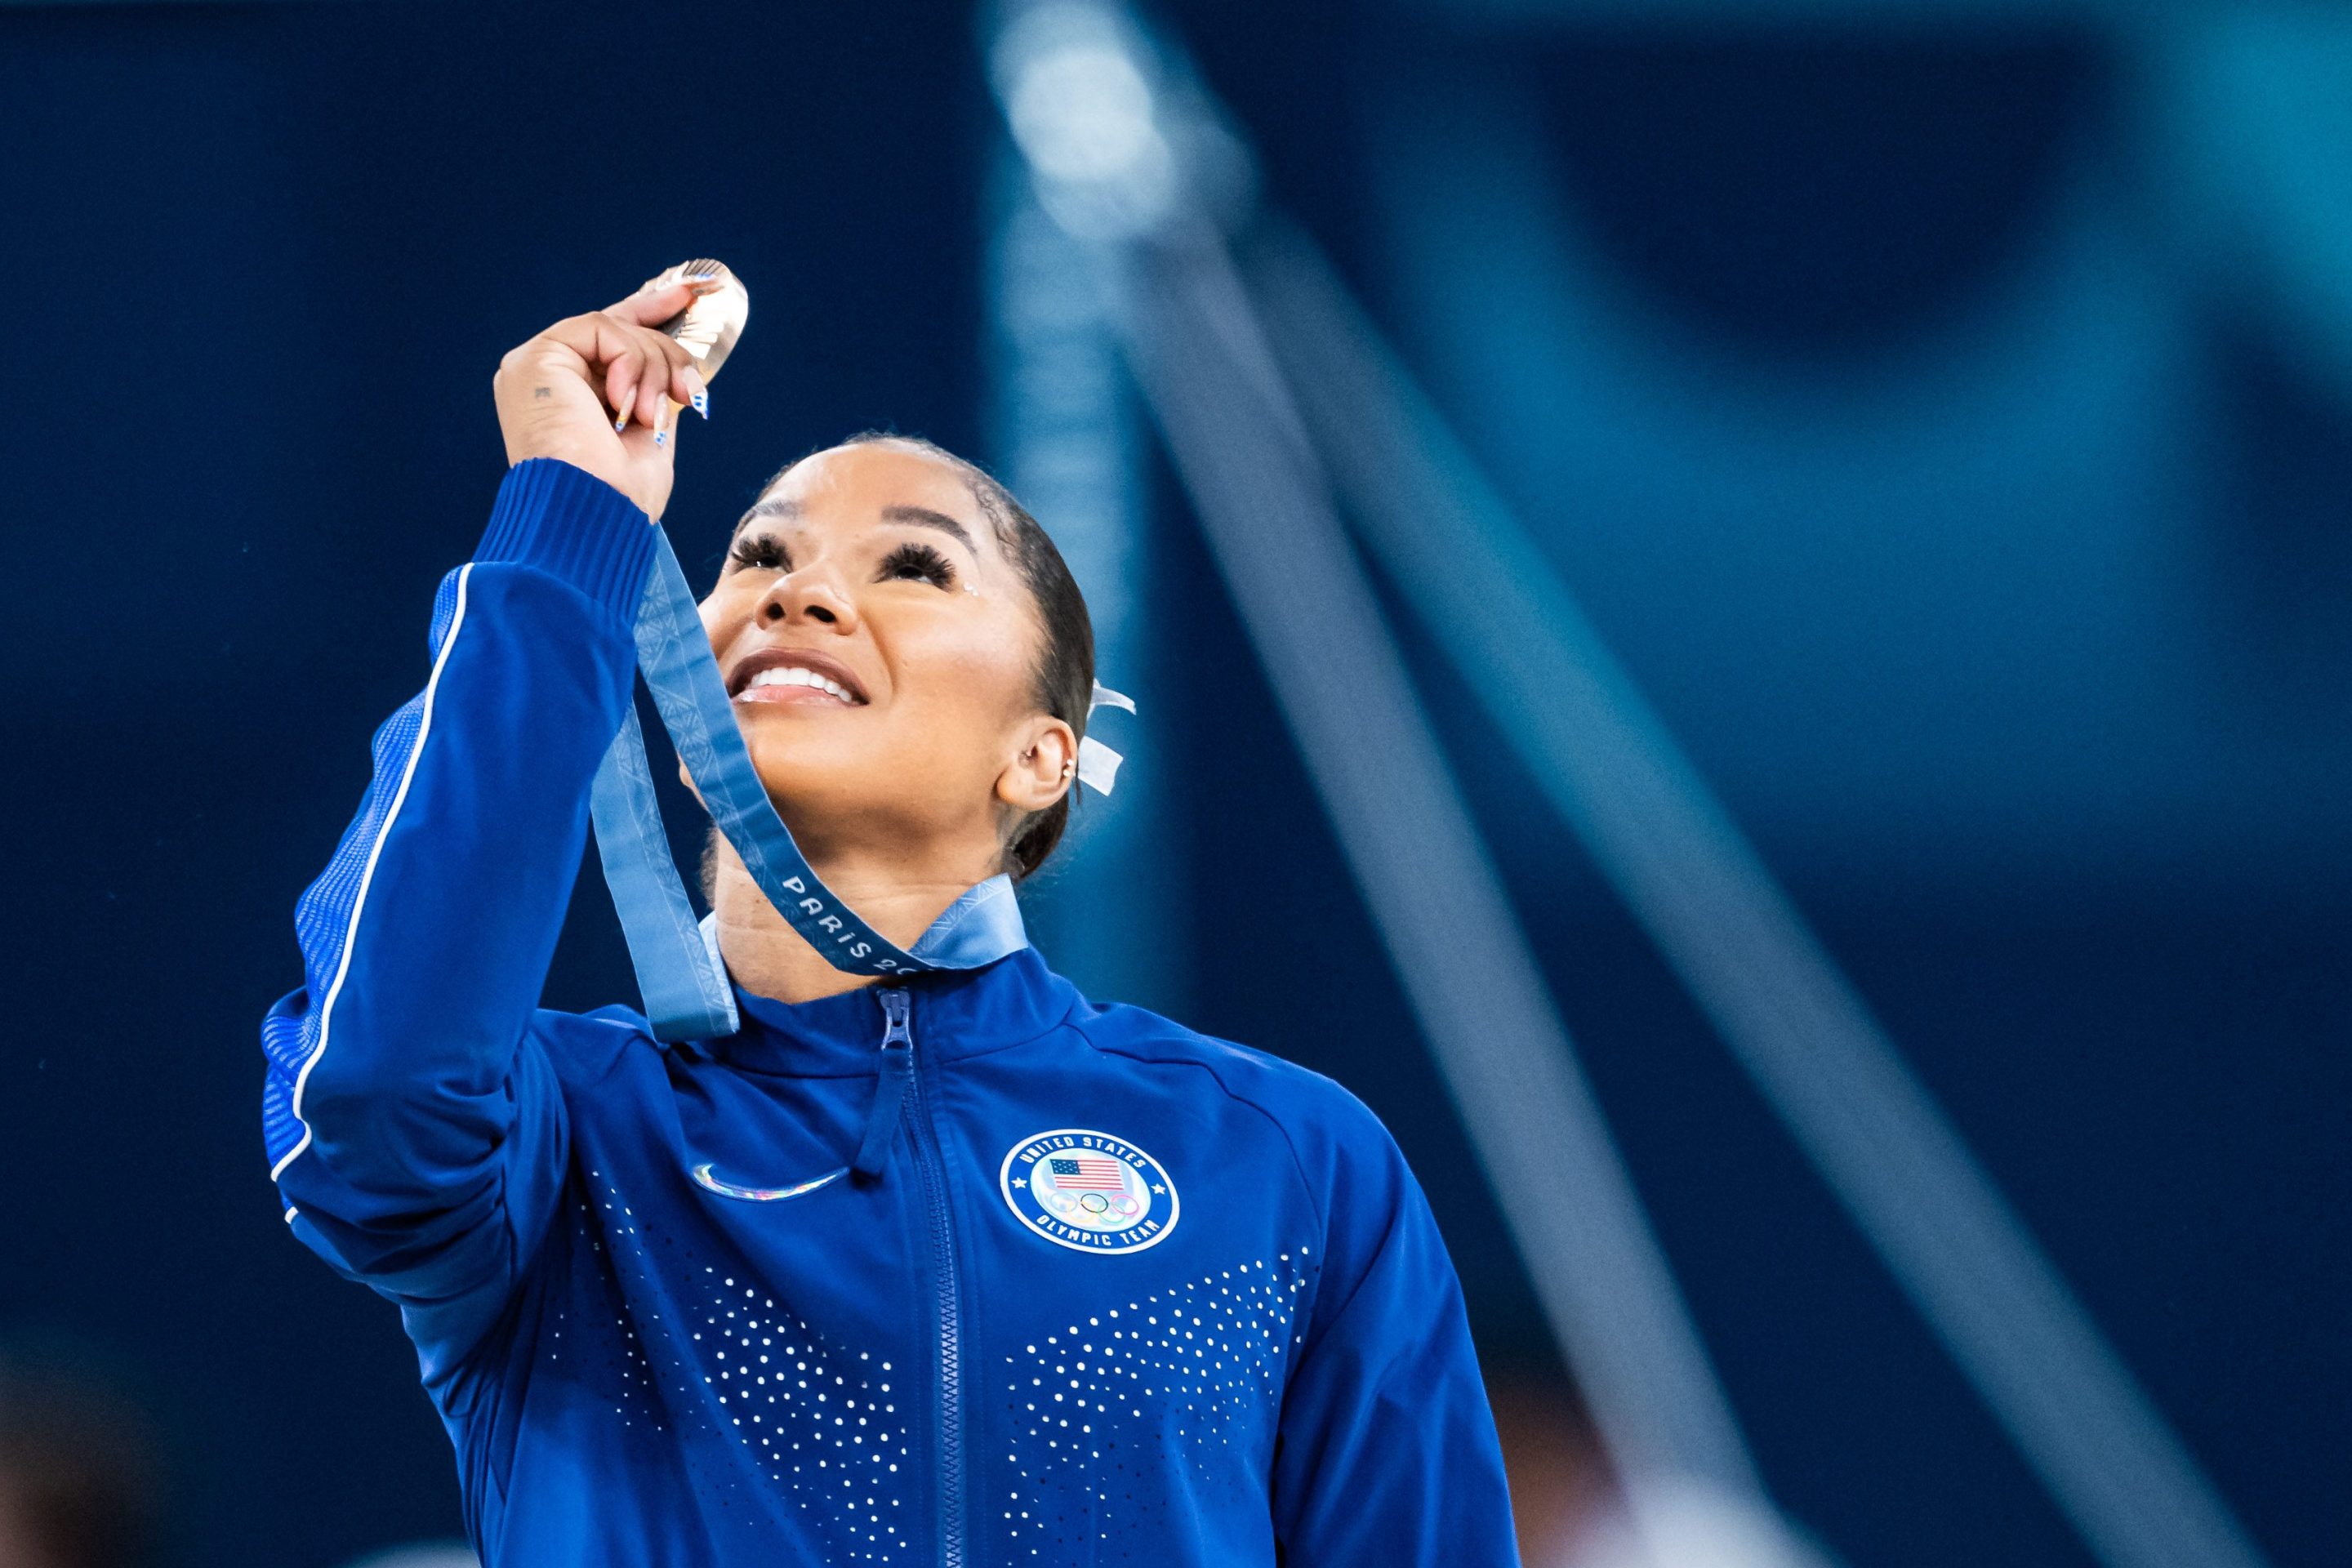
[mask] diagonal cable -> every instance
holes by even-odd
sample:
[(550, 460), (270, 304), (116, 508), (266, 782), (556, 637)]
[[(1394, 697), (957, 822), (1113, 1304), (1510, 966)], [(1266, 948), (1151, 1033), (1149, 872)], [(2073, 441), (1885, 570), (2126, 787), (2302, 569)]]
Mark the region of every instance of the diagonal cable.
[(2115, 1352), (1591, 626), (1542, 552), (1415, 387), (1324, 261), (1301, 237), (1285, 236), (1253, 253), (1248, 274), (1289, 384), (1372, 552), (1416, 588), (1407, 600), (1431, 621), (1487, 711), (1591, 853), (2095, 1554), (2111, 1568), (2261, 1568), (2263, 1559), (2237, 1520)]
[(1136, 249), (1124, 321), (1130, 362), (1420, 1025), (1434, 1052), (1551, 1323), (1624, 1478), (1638, 1526), (1648, 1483), (1678, 1473), (1754, 1500), (1761, 1492), (1737, 1426), (1529, 951), (1343, 530), (1220, 240), (1199, 231)]

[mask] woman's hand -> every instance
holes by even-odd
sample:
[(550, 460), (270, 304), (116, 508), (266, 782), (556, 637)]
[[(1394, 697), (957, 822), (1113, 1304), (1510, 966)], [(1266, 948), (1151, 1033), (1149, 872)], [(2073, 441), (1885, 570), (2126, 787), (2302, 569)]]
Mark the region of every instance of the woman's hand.
[(536, 457), (558, 458), (603, 479), (658, 521), (667, 504), (673, 482), (676, 405), (696, 405), (705, 388), (689, 353), (656, 326), (680, 312), (695, 296), (693, 286), (684, 282), (661, 290), (643, 290), (606, 309), (559, 321), (504, 355), (494, 381), (494, 397), (510, 466)]

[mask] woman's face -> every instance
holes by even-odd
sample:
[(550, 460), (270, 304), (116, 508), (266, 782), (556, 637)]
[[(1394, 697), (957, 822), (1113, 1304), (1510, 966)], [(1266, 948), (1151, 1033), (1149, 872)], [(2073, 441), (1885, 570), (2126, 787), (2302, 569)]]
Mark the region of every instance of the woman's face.
[(1059, 798), (1075, 742), (1066, 725), (1036, 710), (1034, 680), (1043, 636), (1028, 593), (961, 470), (910, 445), (883, 440), (835, 447), (799, 462), (761, 497), (740, 523), (723, 574), (700, 612), (756, 770), (805, 848), (814, 856), (881, 845), (913, 854), (961, 848), (992, 854), (1019, 817)]

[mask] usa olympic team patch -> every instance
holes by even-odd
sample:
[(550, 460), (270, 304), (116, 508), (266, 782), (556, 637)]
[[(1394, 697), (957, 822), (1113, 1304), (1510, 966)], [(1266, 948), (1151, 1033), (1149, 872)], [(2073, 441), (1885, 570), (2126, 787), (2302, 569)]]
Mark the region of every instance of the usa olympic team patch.
[(1132, 1253), (1158, 1244), (1174, 1228), (1181, 1210), (1176, 1186), (1167, 1171), (1149, 1154), (1123, 1140), (1089, 1130), (1065, 1129), (1038, 1133), (1017, 1143), (1003, 1158), (999, 1184), (1009, 1208), (1024, 1226), (1050, 1241), (1076, 1250), (1107, 1254)]

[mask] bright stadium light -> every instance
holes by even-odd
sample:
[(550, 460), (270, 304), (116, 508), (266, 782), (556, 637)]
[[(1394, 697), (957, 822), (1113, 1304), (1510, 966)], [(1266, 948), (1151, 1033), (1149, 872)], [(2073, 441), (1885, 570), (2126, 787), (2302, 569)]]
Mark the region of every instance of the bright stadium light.
[(1101, 45), (1077, 44), (1047, 52), (1024, 68), (1008, 99), (1013, 132), (1034, 166), (1048, 178), (1069, 183), (1130, 179), (1152, 163), (1166, 164), (1166, 149), (1153, 125), (1151, 91), (1125, 53)]
[(1133, 34), (1119, 17), (1097, 5), (1057, 1), (1023, 11), (1005, 26), (992, 51), (992, 69), (1010, 130), (1032, 172), (1040, 201), (1063, 226), (1082, 237), (1107, 240), (1134, 237), (1159, 227), (1175, 209), (1178, 194), (1177, 160), (1160, 125), (1160, 100)]

